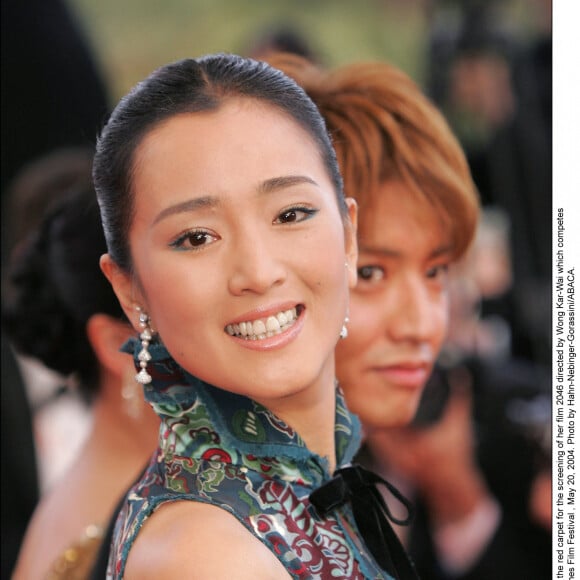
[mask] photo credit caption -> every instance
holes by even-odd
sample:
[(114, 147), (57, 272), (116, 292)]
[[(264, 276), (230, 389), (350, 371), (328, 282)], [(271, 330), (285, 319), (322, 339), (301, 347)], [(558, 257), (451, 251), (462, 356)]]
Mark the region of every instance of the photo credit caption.
[(576, 469), (577, 412), (576, 403), (576, 361), (577, 347), (575, 327), (576, 297), (576, 267), (567, 255), (566, 230), (567, 226), (566, 213), (563, 208), (556, 208), (554, 229), (556, 241), (555, 245), (553, 297), (554, 308), (553, 317), (553, 452), (553, 538), (555, 578), (560, 579), (576, 578), (576, 498), (577, 492)]

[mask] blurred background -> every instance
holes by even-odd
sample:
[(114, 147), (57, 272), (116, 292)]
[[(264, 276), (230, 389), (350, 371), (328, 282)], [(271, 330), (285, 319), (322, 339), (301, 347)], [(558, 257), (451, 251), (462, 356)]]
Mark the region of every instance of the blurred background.
[(113, 0), (69, 0), (70, 5), (89, 37), (115, 99), (158, 66), (175, 59), (219, 51), (246, 53), (268, 34), (282, 29), (291, 31), (300, 36), (325, 64), (332, 65), (363, 59), (387, 59), (402, 68), (420, 83), (426, 82), (429, 65), (429, 42), (434, 32), (449, 34), (450, 39), (458, 33), (463, 13), (479, 6), (494, 21), (492, 26), (516, 44), (525, 45), (550, 27), (550, 3), (543, 0), (509, 0), (478, 2), (470, 0), (259, 0), (244, 1), (218, 0), (125, 0), (121, 6)]

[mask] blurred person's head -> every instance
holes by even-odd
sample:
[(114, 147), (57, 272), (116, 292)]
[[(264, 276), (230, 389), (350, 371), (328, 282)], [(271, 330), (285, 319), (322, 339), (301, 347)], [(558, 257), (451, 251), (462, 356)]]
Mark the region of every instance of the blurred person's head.
[(466, 358), (473, 357), (499, 360), (509, 355), (511, 350), (511, 334), (508, 322), (498, 315), (482, 316), (482, 302), (499, 298), (507, 293), (512, 285), (512, 267), (509, 240), (509, 219), (503, 211), (496, 208), (486, 208), (482, 213), (474, 240), (467, 253), (453, 269), (449, 280), (450, 300), (450, 320), (449, 329), (444, 348), (444, 364), (456, 364)]
[(247, 51), (249, 57), (259, 60), (267, 59), (271, 55), (280, 52), (294, 54), (308, 59), (312, 62), (318, 61), (318, 57), (313, 47), (301, 29), (295, 25), (287, 24), (271, 25), (260, 30), (251, 41)]
[[(19, 242), (11, 258), (7, 275), (7, 290), (3, 306), (3, 324), (12, 343), (19, 353), (38, 360), (64, 377), (69, 377), (86, 400), (90, 401), (100, 392), (102, 375), (109, 370), (122, 376), (121, 367), (132, 368), (132, 361), (118, 349), (132, 333), (116, 297), (99, 267), (99, 259), (106, 249), (95, 192), (90, 184), (90, 164), (86, 183), (69, 190), (61, 190), (45, 211), (45, 215), (31, 227), (28, 236)], [(28, 199), (32, 204), (37, 197), (45, 197), (45, 186), (52, 188), (55, 174), (50, 171), (46, 174), (48, 182), (44, 183), (36, 178), (26, 182), (36, 184)]]
[(467, 143), (486, 141), (512, 117), (516, 106), (511, 79), (510, 63), (498, 52), (487, 50), (461, 52), (455, 56), (450, 66), (448, 91), (446, 108), (462, 137)]
[(17, 246), (27, 238), (29, 233), (38, 227), (51, 206), (64, 196), (74, 190), (91, 187), (91, 172), (93, 152), (89, 147), (58, 148), (27, 163), (8, 184), (2, 200), (2, 254), (7, 260), (12, 251), (18, 251)]
[(510, 120), (516, 110), (516, 100), (512, 84), (512, 63), (516, 45), (513, 35), (504, 25), (498, 11), (499, 3), (474, 2), (466, 4), (462, 11), (462, 15), (452, 48), (447, 73), (447, 84), (443, 107), (447, 117), (464, 146), (476, 148), (487, 144), (497, 131)]
[(408, 422), (414, 415), (423, 389), (446, 335), (448, 319), (447, 267), (465, 253), (474, 235), (479, 211), (478, 196), (463, 152), (443, 117), (406, 74), (385, 63), (355, 63), (324, 72), (301, 59), (288, 55), (279, 55), (269, 60), (296, 79), (314, 100), (324, 116), (336, 150), (345, 185), (345, 194), (356, 199), (359, 205), (359, 250), (357, 287), (351, 292), (349, 334), (337, 347), (337, 376), (345, 392), (349, 406), (361, 418), (367, 429), (388, 427)]

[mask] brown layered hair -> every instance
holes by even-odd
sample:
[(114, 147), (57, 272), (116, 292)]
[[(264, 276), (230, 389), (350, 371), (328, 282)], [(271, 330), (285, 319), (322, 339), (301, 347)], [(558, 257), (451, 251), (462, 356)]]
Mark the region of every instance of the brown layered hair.
[(464, 254), (474, 235), (479, 213), (479, 198), (463, 150), (443, 116), (412, 80), (404, 72), (389, 64), (381, 62), (357, 62), (326, 71), (301, 57), (281, 53), (268, 57), (268, 62), (296, 80), (306, 91), (316, 104), (324, 117), (336, 151), (344, 182), (345, 195), (356, 198), (363, 220), (366, 211), (372, 211), (373, 201), (381, 185), (391, 180), (401, 179), (414, 195), (432, 205), (451, 232), (454, 258), (458, 258)]

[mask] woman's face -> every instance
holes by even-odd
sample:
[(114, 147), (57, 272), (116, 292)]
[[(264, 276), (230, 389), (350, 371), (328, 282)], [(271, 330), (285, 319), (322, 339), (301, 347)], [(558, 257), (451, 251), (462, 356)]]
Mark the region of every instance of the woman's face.
[(390, 181), (383, 184), (373, 197), (374, 203), (359, 218), (359, 237), (358, 284), (351, 294), (349, 331), (348, 338), (337, 345), (337, 376), (345, 392), (349, 408), (360, 416), (367, 429), (391, 427), (409, 422), (415, 413), (423, 388), (430, 374), (446, 333), (448, 322), (447, 269), (450, 258), (450, 235), (431, 206), (413, 196), (406, 185), (399, 181)]
[(334, 376), (334, 350), (347, 309), (349, 285), (354, 285), (356, 272), (356, 244), (354, 228), (345, 226), (339, 210), (334, 189), (312, 138), (291, 119), (269, 106), (249, 100), (233, 99), (215, 111), (177, 115), (148, 133), (136, 151), (133, 184), (135, 213), (129, 237), (134, 267), (130, 298), (124, 302), (143, 305), (168, 351), (184, 369), (208, 382), (266, 404)]

